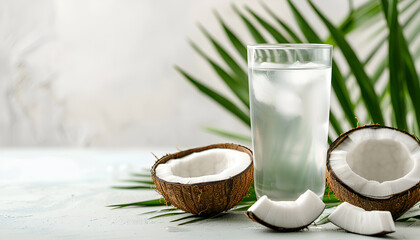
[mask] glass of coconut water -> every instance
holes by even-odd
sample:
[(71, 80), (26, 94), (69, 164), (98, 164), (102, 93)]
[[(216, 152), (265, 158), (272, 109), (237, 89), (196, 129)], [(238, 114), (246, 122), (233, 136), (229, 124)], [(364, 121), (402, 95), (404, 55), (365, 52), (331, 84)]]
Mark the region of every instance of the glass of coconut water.
[(254, 185), (257, 197), (265, 195), (273, 200), (295, 200), (309, 188), (320, 197), (324, 195), (325, 181), (325, 167), (329, 120), (331, 77), (332, 46), (325, 44), (259, 44), (248, 46), (248, 59), (251, 121), (255, 176)]

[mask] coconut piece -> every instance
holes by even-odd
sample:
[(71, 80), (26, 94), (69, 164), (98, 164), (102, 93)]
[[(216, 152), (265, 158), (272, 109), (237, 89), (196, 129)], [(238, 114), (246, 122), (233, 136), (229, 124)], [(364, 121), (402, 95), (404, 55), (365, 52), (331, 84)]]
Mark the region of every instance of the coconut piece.
[(269, 199), (265, 195), (258, 199), (258, 201), (249, 208), (247, 212), (248, 217), (252, 220), (272, 229), (280, 231), (296, 231), (306, 227), (316, 220), (322, 213), (325, 207), (325, 205), (316, 194), (309, 190), (308, 190), (300, 196), (296, 201), (273, 201)]
[(415, 137), (403, 131), (394, 128), (375, 125), (370, 125), (353, 129), (343, 134), (336, 140), (331, 145), (328, 151), (327, 160), (327, 182), (334, 194), (342, 201), (346, 201), (354, 205), (361, 207), (366, 210), (379, 210), (390, 211), (394, 219), (404, 213), (420, 200), (420, 143)]
[(237, 205), (247, 193), (253, 180), (253, 172), (252, 153), (248, 148), (233, 144), (216, 144), (209, 146), (191, 149), (167, 155), (158, 160), (152, 167), (151, 172), (152, 179), (155, 183), (157, 190), (162, 194), (166, 201), (178, 208), (190, 213), (198, 215), (211, 215), (225, 211)]
[(391, 213), (388, 211), (366, 211), (363, 209), (346, 202), (341, 204), (329, 215), (328, 220), (337, 226), (349, 232), (365, 235), (382, 235), (395, 232), (395, 227), (393, 219)]

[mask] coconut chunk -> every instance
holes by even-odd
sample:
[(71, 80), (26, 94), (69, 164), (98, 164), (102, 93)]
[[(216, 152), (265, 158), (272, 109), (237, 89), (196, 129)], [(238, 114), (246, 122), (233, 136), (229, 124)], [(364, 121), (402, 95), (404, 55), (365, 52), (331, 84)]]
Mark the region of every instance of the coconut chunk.
[(309, 225), (318, 218), (325, 208), (325, 205), (316, 194), (309, 190), (308, 190), (295, 201), (273, 201), (269, 199), (264, 195), (254, 204), (248, 209), (247, 214), (250, 219), (270, 228), (281, 231), (295, 231), (303, 228)]
[(160, 164), (156, 167), (156, 176), (165, 181), (184, 184), (194, 184), (198, 183), (218, 181), (227, 179), (240, 173), (248, 167), (252, 161), (249, 155), (243, 152), (242, 152), (231, 149), (214, 148), (206, 151), (196, 152), (182, 158), (169, 160), (166, 163)]
[(351, 203), (344, 202), (338, 206), (335, 210), (328, 218), (332, 223), (341, 228), (349, 232), (365, 235), (380, 235), (395, 232), (395, 227), (393, 219), (391, 213), (388, 211), (366, 211), (363, 209), (350, 204)]

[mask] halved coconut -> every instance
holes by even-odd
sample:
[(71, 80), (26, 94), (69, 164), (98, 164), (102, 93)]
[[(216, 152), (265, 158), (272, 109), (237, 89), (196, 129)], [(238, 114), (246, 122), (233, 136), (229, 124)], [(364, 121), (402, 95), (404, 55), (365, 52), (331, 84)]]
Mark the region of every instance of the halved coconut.
[(247, 193), (253, 180), (253, 170), (252, 153), (248, 148), (233, 144), (217, 144), (209, 146), (191, 149), (173, 154), (166, 155), (157, 161), (153, 166), (151, 170), (151, 175), (158, 191), (162, 194), (166, 201), (178, 208), (190, 213), (198, 215), (206, 215), (215, 214), (229, 209), (237, 205)]
[(247, 212), (248, 217), (252, 220), (272, 229), (280, 231), (296, 231), (306, 227), (316, 220), (322, 213), (325, 207), (325, 205), (316, 194), (309, 190), (308, 190), (300, 196), (296, 201), (273, 201), (269, 199), (265, 195), (258, 199), (258, 201), (249, 208)]
[(336, 140), (331, 145), (328, 151), (327, 160), (327, 182), (333, 192), (341, 201), (345, 201), (357, 206), (361, 207), (366, 210), (381, 210), (390, 211), (393, 217), (396, 218), (405, 212), (420, 200), (420, 143), (415, 137), (403, 131), (394, 128), (375, 125), (370, 125), (353, 129), (343, 134)]
[(331, 222), (337, 226), (349, 232), (365, 235), (381, 235), (390, 233), (395, 232), (395, 225), (391, 213), (388, 211), (366, 211), (363, 209), (350, 204), (351, 203), (344, 202), (337, 207), (328, 217)]

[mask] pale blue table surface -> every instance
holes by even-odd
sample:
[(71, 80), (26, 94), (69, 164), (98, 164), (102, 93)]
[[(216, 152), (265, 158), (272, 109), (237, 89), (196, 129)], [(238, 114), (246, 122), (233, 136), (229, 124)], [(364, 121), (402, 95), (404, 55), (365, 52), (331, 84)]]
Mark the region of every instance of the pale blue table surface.
[[(152, 190), (122, 190), (112, 189), (111, 186), (121, 184), (120, 180), (129, 178), (130, 172), (138, 172), (150, 168), (155, 159), (151, 152), (160, 157), (162, 154), (178, 151), (174, 149), (141, 149), (107, 150), (43, 149), (0, 149), (0, 239), (157, 239), (293, 239), (371, 239), (375, 237), (366, 237), (345, 232), (330, 223), (319, 226), (310, 226), (308, 230), (291, 233), (278, 233), (252, 222), (242, 213), (237, 212), (227, 214), (222, 217), (188, 225), (178, 226), (176, 222), (169, 222), (178, 216), (153, 219), (148, 218), (154, 215), (139, 215), (144, 212), (160, 208), (143, 208), (111, 209), (107, 205), (140, 201), (158, 198), (159, 194)], [(397, 231), (386, 238), (394, 239), (420, 239), (420, 221), (412, 223), (396, 223)]]

